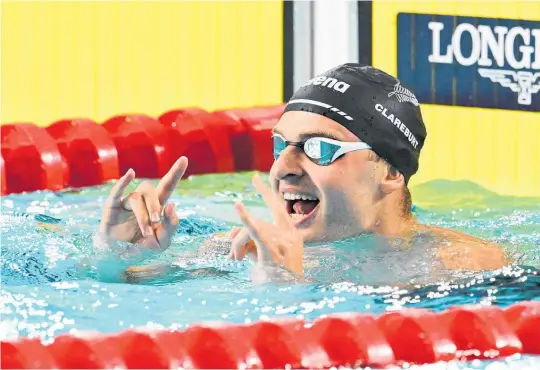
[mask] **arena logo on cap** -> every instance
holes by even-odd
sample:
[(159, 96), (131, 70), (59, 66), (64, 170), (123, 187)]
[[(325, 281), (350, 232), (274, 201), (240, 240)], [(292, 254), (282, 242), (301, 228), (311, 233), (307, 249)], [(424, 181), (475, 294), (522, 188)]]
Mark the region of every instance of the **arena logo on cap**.
[(398, 78), (407, 86), (414, 90), (418, 101), (422, 103), (532, 111), (540, 111), (540, 22), (520, 20), (402, 13), (398, 15), (397, 35), (398, 39)]
[(340, 81), (334, 78), (325, 76), (318, 76), (306, 82), (306, 85), (318, 85), (330, 88), (341, 93), (345, 93), (350, 86), (350, 85), (342, 81)]

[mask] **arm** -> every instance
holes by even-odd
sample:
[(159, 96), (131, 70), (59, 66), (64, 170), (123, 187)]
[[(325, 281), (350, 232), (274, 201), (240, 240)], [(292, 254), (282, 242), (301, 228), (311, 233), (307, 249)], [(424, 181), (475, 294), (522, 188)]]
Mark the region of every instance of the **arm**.
[(196, 279), (205, 276), (205, 277), (214, 276), (218, 277), (230, 274), (230, 272), (221, 270), (213, 267), (207, 267), (188, 269), (172, 264), (155, 264), (157, 265), (145, 266), (133, 266), (126, 269), (123, 274), (122, 279), (127, 283), (131, 283), (135, 284), (140, 283), (146, 283), (158, 281), (162, 283), (166, 281), (172, 283), (172, 282), (183, 281), (190, 279)]
[(511, 263), (503, 247), (457, 231), (439, 228), (432, 228), (432, 231), (443, 239), (447, 243), (438, 249), (438, 254), (444, 263), (445, 267), (451, 270), (473, 270), (478, 271), (499, 269)]
[[(178, 278), (184, 279), (193, 276), (222, 274), (226, 272), (212, 268), (186, 269), (174, 263), (162, 263), (158, 264), (141, 266), (130, 266), (123, 271), (122, 276), (123, 280), (129, 283), (137, 283), (146, 282), (158, 279), (174, 280)], [(211, 235), (206, 239), (196, 253), (190, 257), (194, 258), (201, 257), (199, 258), (211, 259), (220, 256), (228, 255), (231, 247), (232, 239), (240, 230), (240, 228), (234, 228), (229, 232), (222, 232)]]

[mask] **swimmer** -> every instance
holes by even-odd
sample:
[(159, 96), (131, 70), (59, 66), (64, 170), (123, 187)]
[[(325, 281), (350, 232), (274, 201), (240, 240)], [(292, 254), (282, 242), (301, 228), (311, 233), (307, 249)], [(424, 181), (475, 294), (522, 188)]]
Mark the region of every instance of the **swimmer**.
[[(232, 240), (229, 255), (231, 259), (240, 260), (248, 256), (259, 262), (259, 266), (282, 267), (301, 279), (304, 274), (304, 245), (329, 243), (368, 234), (392, 240), (412, 240), (419, 235), (429, 235), (437, 240), (437, 255), (445, 268), (452, 270), (494, 270), (507, 265), (509, 261), (502, 247), (457, 231), (418, 223), (411, 211), (412, 201), (408, 186), (410, 178), (418, 171), (420, 154), (427, 136), (419, 104), (414, 94), (395, 78), (376, 68), (350, 63), (335, 67), (314, 78), (298, 89), (286, 105), (285, 111), (273, 130), (274, 162), (269, 174), (270, 184), (266, 184), (256, 175), (253, 184), (264, 200), (273, 217), (273, 223), (255, 219), (241, 202), (234, 207), (244, 226), (233, 230), (229, 236)], [(188, 166), (187, 158), (181, 157), (155, 187), (145, 181), (132, 193), (123, 198), (123, 191), (136, 175), (130, 169), (114, 186), (105, 207), (99, 231), (105, 240), (122, 240), (158, 251), (168, 248), (179, 221), (172, 204), (166, 203)], [(208, 242), (204, 248), (213, 248)]]

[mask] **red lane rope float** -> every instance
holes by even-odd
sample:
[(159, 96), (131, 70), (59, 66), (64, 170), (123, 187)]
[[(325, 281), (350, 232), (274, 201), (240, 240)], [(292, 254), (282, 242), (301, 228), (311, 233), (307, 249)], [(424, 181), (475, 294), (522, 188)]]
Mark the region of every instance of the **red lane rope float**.
[(509, 323), (505, 320), (504, 313), (499, 309), (495, 307), (454, 307), (445, 312), (442, 316), (443, 321), (453, 341), (457, 345), (458, 356), (471, 360), (477, 358), (483, 359), (507, 356), (522, 352), (522, 345)]
[(6, 181), (6, 192), (11, 193), (17, 193), (25, 191), (50, 190), (61, 190), (67, 185), (68, 167), (57, 146), (55, 141), (45, 129), (30, 123), (16, 123), (1, 126), (1, 152), (5, 163)]
[(232, 325), (227, 325), (219, 324), (204, 324), (191, 327), (184, 332), (180, 341), (185, 351), (184, 363), (183, 367), (200, 368), (236, 368), (240, 367), (242, 363), (248, 363), (249, 341), (246, 340), (244, 333), (238, 326)]
[(130, 368), (169, 368), (170, 364), (169, 359), (165, 351), (148, 335), (144, 333), (139, 333), (135, 331), (126, 331), (110, 338), (109, 342), (103, 344), (114, 349), (117, 355), (117, 359), (119, 366), (123, 361), (123, 366)]
[(213, 112), (205, 119), (212, 122), (215, 125), (221, 125), (227, 129), (227, 133), (231, 147), (233, 163), (234, 167), (237, 172), (245, 171), (249, 171), (254, 168), (253, 151), (253, 144), (246, 126), (239, 121), (221, 111)]
[(347, 314), (337, 314), (322, 318), (316, 319), (310, 329), (310, 335), (320, 344), (322, 349), (326, 352), (330, 366), (340, 366), (344, 364), (347, 366), (356, 367), (371, 365), (383, 367), (395, 363), (394, 353), (387, 338), (379, 327), (375, 318), (372, 315), (353, 313)]
[[(245, 334), (263, 368), (284, 368), (287, 364), (292, 368), (301, 368), (314, 364), (310, 357), (318, 352), (313, 342), (309, 340), (303, 329), (304, 323), (302, 320), (285, 319), (273, 322), (260, 321), (246, 327)], [(326, 356), (319, 360), (321, 364), (326, 363)]]
[(169, 144), (171, 159), (171, 165), (182, 156), (186, 156), (190, 162), (187, 170), (185, 176), (200, 174), (234, 172), (235, 170), (228, 128), (220, 122), (212, 119), (211, 114), (201, 109), (195, 108), (190, 108), (170, 111), (165, 113), (159, 117), (159, 120), (164, 126), (169, 128)]
[(0, 367), (4, 369), (48, 369), (57, 368), (56, 362), (46, 347), (37, 339), (23, 339), (13, 343), (1, 341), (1, 362)]
[(271, 131), (283, 113), (285, 108), (284, 103), (283, 105), (264, 107), (256, 107), (241, 109), (234, 109), (218, 111), (213, 113), (224, 122), (229, 122), (228, 127), (235, 132), (234, 138), (237, 142), (233, 144), (233, 149), (238, 151), (235, 156), (238, 162), (237, 168), (252, 170), (267, 171), (270, 169), (274, 160), (273, 155), (273, 145), (271, 135)]
[(6, 180), (5, 163), (3, 158), (0, 154), (0, 193), (1, 195), (5, 195), (8, 193), (7, 190)]
[(514, 305), (504, 311), (505, 318), (523, 345), (522, 349), (524, 353), (535, 354), (540, 354), (540, 304), (537, 302), (532, 301), (528, 302), (521, 302)]
[(381, 316), (377, 319), (380, 328), (385, 334), (393, 350), (395, 358), (397, 362), (406, 362), (419, 364), (432, 363), (440, 361), (447, 361), (455, 359), (456, 347), (446, 329), (440, 325), (440, 316), (427, 310), (414, 309), (416, 310), (405, 310), (398, 312), (391, 312)]
[[(104, 368), (108, 366), (114, 366), (115, 358), (114, 347), (111, 347), (94, 343), (90, 340), (85, 340), (73, 336), (65, 335), (59, 335), (55, 340), (48, 348), (48, 352), (52, 357), (57, 368)], [(98, 342), (110, 342), (110, 338), (105, 337)]]
[(135, 171), (138, 178), (156, 178), (164, 176), (170, 168), (170, 164), (168, 138), (168, 130), (155, 119), (149, 116), (140, 114), (132, 114), (130, 115), (122, 115), (110, 118), (103, 125), (113, 139), (118, 151), (119, 163), (120, 171), (122, 175), (132, 167)]
[(113, 179), (117, 179), (120, 175), (118, 163), (118, 154), (114, 142), (104, 127), (88, 119), (70, 119), (56, 122), (46, 128), (48, 132), (55, 140), (61, 153), (64, 157), (69, 167), (69, 186), (78, 187), (98, 185)]
[(408, 309), (376, 316), (361, 313), (337, 314), (319, 318), (310, 323), (291, 318), (245, 324), (209, 323), (194, 325), (183, 331), (164, 330), (149, 332), (130, 330), (111, 335), (84, 333), (73, 335), (63, 334), (55, 338), (52, 344), (45, 345), (35, 339), (23, 339), (15, 341), (2, 341), (1, 368), (110, 368), (114, 367), (137, 368), (285, 368), (325, 368), (341, 366), (368, 366), (378, 368), (393, 365), (434, 363), (440, 361), (481, 359), (503, 357), (517, 353), (528, 354), (539, 354), (540, 302), (522, 302), (504, 309), (496, 307), (467, 306), (451, 308), (438, 314), (424, 309)]

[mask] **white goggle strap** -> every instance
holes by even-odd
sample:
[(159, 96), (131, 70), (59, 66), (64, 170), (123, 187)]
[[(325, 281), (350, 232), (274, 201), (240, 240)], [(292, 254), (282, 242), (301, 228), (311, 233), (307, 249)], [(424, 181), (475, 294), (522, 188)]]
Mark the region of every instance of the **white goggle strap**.
[(337, 141), (330, 139), (325, 138), (320, 141), (325, 141), (332, 144), (337, 145), (341, 148), (337, 150), (332, 159), (332, 163), (334, 161), (342, 155), (346, 154), (346, 153), (358, 150), (372, 149), (369, 145), (363, 142), (345, 142)]

